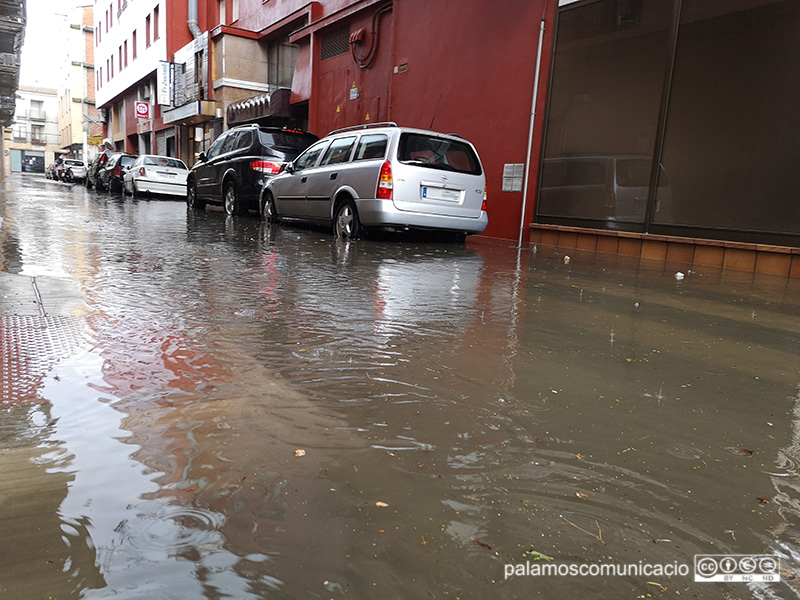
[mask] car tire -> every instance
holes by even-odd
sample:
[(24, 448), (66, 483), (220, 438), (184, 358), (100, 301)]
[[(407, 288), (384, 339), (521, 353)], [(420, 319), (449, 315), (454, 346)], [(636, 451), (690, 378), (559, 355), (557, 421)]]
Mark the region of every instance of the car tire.
[(333, 225), (333, 230), (334, 234), (337, 238), (356, 239), (362, 235), (362, 229), (355, 204), (352, 199), (347, 198), (337, 205)]
[(274, 199), (271, 193), (268, 192), (264, 194), (260, 212), (261, 221), (270, 225), (277, 223), (277, 212)]
[(199, 198), (197, 194), (197, 189), (196, 184), (194, 180), (190, 180), (187, 184), (187, 206), (192, 209), (199, 210), (205, 210), (205, 201)]
[(235, 183), (232, 180), (225, 183), (223, 195), (223, 205), (226, 214), (230, 216), (238, 216), (243, 214), (244, 212), (239, 195), (237, 191)]

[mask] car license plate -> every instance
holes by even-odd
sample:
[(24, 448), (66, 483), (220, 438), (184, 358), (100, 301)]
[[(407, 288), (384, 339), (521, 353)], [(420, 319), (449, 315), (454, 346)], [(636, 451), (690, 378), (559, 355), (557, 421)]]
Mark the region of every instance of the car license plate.
[(461, 193), (457, 190), (452, 190), (438, 187), (422, 186), (422, 193), (421, 195), (423, 199), (444, 201), (453, 202), (459, 202), (461, 199)]

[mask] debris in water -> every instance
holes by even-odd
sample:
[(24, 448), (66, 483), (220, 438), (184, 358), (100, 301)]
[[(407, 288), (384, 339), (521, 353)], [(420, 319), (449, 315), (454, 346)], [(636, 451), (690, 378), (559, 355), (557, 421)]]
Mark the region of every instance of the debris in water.
[(684, 273), (679, 271), (675, 274), (675, 278), (677, 281), (681, 281), (685, 278), (685, 274)]
[(534, 550), (530, 550), (523, 553), (525, 556), (534, 560), (543, 560), (550, 561), (554, 560), (553, 557), (544, 554)]
[(483, 542), (476, 540), (473, 539), (472, 542), (473, 545), (490, 550), (493, 548), (489, 545)]
[(568, 255), (564, 257), (564, 264), (569, 264), (571, 260), (570, 255), (569, 257)]
[(377, 507), (386, 507), (390, 506), (388, 504), (384, 502), (379, 501), (375, 503), (376, 508)]
[(302, 449), (296, 449), (295, 452), (295, 456), (297, 457), (301, 457), (306, 455), (306, 451)]
[(585, 499), (589, 498), (589, 495), (584, 493), (580, 491), (576, 491), (576, 496), (581, 499)]

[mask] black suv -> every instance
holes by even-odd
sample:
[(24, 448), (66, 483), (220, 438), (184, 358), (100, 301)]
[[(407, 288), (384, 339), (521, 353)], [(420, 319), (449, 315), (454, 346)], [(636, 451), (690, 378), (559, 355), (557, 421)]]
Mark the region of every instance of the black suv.
[(196, 163), (189, 172), (187, 180), (187, 203), (189, 207), (203, 209), (207, 203), (222, 204), (227, 215), (241, 215), (250, 210), (258, 210), (259, 195), (267, 180), (278, 173), (283, 165), (295, 159), (301, 152), (319, 138), (308, 132), (243, 124), (219, 135), (206, 153), (201, 152)]

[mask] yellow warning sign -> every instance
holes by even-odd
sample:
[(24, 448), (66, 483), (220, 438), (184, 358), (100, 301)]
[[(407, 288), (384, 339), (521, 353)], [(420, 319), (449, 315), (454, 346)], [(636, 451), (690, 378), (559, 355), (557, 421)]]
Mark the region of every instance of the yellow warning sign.
[(370, 117), (369, 113), (367, 113), (365, 119), (367, 121), (371, 120), (370, 119)]
[(337, 105), (337, 107), (336, 112), (338, 113), (342, 112), (341, 111), (340, 105)]
[(356, 89), (357, 87), (356, 83), (354, 80), (351, 87), (352, 89)]

